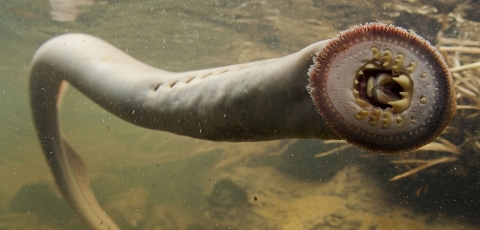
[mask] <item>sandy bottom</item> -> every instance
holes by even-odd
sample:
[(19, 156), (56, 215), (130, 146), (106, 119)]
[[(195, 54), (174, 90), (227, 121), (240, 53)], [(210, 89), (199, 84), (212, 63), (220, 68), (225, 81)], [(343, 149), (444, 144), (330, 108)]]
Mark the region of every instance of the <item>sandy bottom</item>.
[[(367, 176), (364, 171), (368, 169), (365, 165), (347, 165), (327, 182), (317, 182), (300, 180), (281, 173), (273, 167), (239, 167), (223, 175), (226, 180), (230, 180), (237, 186), (243, 189), (248, 198), (247, 204), (224, 209), (224, 215), (217, 217), (210, 215), (206, 222), (213, 223), (217, 226), (230, 227), (237, 229), (304, 229), (308, 230), (321, 229), (414, 229), (478, 229), (479, 226), (464, 223), (461, 217), (456, 217), (453, 213), (448, 216), (440, 214), (416, 213), (412, 208), (405, 204), (394, 204), (388, 199), (388, 195), (382, 190), (380, 185)], [(226, 229), (211, 227), (203, 229)], [(229, 215), (233, 213), (242, 213), (242, 215)], [(217, 191), (213, 191), (213, 197)]]

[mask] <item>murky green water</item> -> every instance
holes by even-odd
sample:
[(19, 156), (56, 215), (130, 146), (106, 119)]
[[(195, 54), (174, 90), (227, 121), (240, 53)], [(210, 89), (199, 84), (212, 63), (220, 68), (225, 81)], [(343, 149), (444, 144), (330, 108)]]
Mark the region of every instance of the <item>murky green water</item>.
[[(331, 162), (347, 162), (333, 168), (341, 170), (336, 177), (334, 172), (325, 179), (310, 170), (318, 170), (318, 166), (295, 161), (293, 165), (284, 165), (286, 160), (274, 154), (283, 151), (289, 144), (288, 154), (300, 151), (321, 152), (313, 140), (291, 144), (290, 140), (258, 143), (214, 143), (138, 128), (113, 116), (70, 87), (61, 110), (61, 123), (64, 134), (86, 162), (90, 182), (99, 202), (122, 229), (267, 229), (458, 229), (462, 228), (475, 229), (478, 209), (464, 210), (460, 207), (451, 212), (424, 212), (410, 206), (380, 185), (387, 182), (362, 174), (366, 161), (356, 149), (348, 153), (332, 155)], [(3, 0), (0, 4), (0, 196), (0, 229), (85, 229), (82, 224), (59, 195), (36, 138), (29, 107), (28, 90), (28, 74), (29, 62), (36, 49), (45, 41), (59, 34), (77, 32), (92, 34), (113, 44), (138, 59), (151, 65), (171, 71), (184, 71), (251, 61), (280, 56), (294, 52), (316, 41), (331, 38), (340, 31), (359, 23), (378, 21), (397, 24), (416, 31), (434, 43), (441, 24), (440, 15), (449, 15), (449, 1), (439, 4), (412, 1), (396, 5), (379, 1), (355, 1), (344, 3), (340, 1), (290, 0), (261, 1), (255, 0), (214, 0), (98, 1), (88, 5), (74, 8), (80, 11), (73, 21), (62, 22), (53, 20), (51, 14), (52, 8), (48, 0)], [(224, 188), (227, 199), (218, 201), (213, 194)], [(470, 36), (478, 37), (478, 28), (470, 31)], [(226, 202), (236, 207), (224, 206), (218, 203)]]

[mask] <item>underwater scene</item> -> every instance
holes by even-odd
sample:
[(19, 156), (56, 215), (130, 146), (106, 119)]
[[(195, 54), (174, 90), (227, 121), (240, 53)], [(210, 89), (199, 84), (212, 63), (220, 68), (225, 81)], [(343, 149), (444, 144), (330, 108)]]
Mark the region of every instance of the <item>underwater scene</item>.
[[(281, 57), (294, 53), (316, 42), (334, 38), (338, 33), (360, 24), (375, 22), (395, 25), (413, 31), (430, 42), (443, 57), (453, 78), (457, 108), (451, 121), (434, 141), (418, 149), (399, 154), (382, 154), (370, 152), (340, 140), (286, 139), (263, 141), (210, 141), (139, 127), (114, 115), (70, 85), (63, 93), (58, 106), (61, 134), (85, 163), (85, 169), (78, 165), (103, 210), (121, 229), (189, 230), (250, 229), (306, 230), (351, 229), (379, 230), (388, 229), (480, 229), (480, 69), (480, 2), (475, 0), (453, 1), (409, 0), (405, 1), (261, 0), (1, 0), (0, 5), (0, 225), (0, 230), (15, 229), (88, 229), (83, 216), (77, 214), (61, 194), (38, 139), (30, 103), (30, 64), (37, 49), (49, 39), (67, 33), (84, 33), (100, 38), (146, 64), (172, 72), (190, 71), (231, 65)], [(97, 229), (109, 229), (103, 225)]]

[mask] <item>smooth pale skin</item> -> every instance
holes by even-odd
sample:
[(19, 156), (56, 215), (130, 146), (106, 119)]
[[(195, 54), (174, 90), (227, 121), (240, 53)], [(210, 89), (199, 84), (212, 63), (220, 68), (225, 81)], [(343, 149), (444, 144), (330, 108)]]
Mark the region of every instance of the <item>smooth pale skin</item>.
[(53, 38), (42, 45), (34, 55), (31, 66), (30, 92), (31, 106), (35, 125), (44, 154), (62, 194), (76, 213), (90, 229), (119, 229), (99, 205), (94, 196), (87, 179), (85, 166), (81, 158), (62, 137), (58, 121), (57, 104), (62, 86), (67, 82), (79, 90), (93, 101), (117, 116), (129, 122), (146, 128), (171, 132), (176, 134), (214, 141), (258, 141), (294, 138), (338, 139), (315, 109), (313, 102), (306, 88), (308, 81), (308, 70), (313, 61), (313, 55), (327, 44), (327, 40), (315, 43), (293, 54), (280, 58), (210, 69), (179, 73), (174, 73), (155, 68), (144, 64), (99, 38), (83, 34), (68, 34)]

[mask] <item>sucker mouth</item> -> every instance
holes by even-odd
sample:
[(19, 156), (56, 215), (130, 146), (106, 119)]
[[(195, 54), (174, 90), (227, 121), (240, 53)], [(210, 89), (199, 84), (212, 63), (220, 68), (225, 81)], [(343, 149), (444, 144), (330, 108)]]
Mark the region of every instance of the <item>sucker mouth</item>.
[[(392, 56), (392, 52), (388, 49), (383, 52), (383, 56), (382, 58), (378, 48), (372, 46), (371, 50), (373, 53), (373, 59), (365, 64), (358, 70), (357, 75), (354, 81), (354, 90), (358, 91), (361, 99), (368, 101), (372, 106), (379, 107), (383, 109), (392, 108), (393, 113), (400, 113), (406, 110), (410, 105), (413, 88), (413, 82), (410, 77), (410, 74), (415, 71), (417, 65), (416, 62), (411, 62), (409, 67), (404, 67), (404, 54), (397, 54), (397, 58), (393, 59)], [(393, 65), (389, 63), (394, 63)]]
[(376, 126), (381, 119), (381, 127), (388, 130), (395, 122), (397, 127), (403, 127), (405, 124), (404, 119), (400, 114), (408, 109), (412, 100), (413, 88), (413, 82), (410, 76), (416, 69), (417, 63), (412, 61), (409, 66), (404, 66), (405, 55), (398, 53), (394, 59), (392, 53), (389, 49), (382, 50), (376, 47), (372, 47), (373, 58), (359, 69), (353, 83), (353, 94), (356, 104), (363, 108), (355, 115), (355, 119), (362, 120), (369, 117), (369, 125)]
[(382, 50), (376, 47), (371, 48), (373, 58), (361, 67), (358, 71), (353, 83), (353, 93), (356, 104), (363, 109), (354, 116), (358, 121), (369, 117), (369, 125), (376, 126), (381, 119), (382, 123), (381, 126), (385, 129), (390, 128), (394, 117), (398, 127), (405, 125), (402, 116), (394, 116), (405, 111), (410, 107), (413, 91), (413, 82), (409, 75), (416, 70), (417, 62), (411, 62), (408, 67), (404, 66), (405, 55), (398, 53), (394, 59), (392, 53), (389, 49)]
[(310, 79), (308, 88), (318, 112), (327, 122), (332, 131), (348, 142), (374, 152), (393, 153), (405, 152), (422, 146), (436, 138), (450, 121), (455, 111), (455, 95), (452, 77), (445, 62), (438, 51), (430, 43), (414, 33), (398, 27), (375, 23), (369, 23), (342, 32), (317, 54), (315, 61), (309, 72)]

